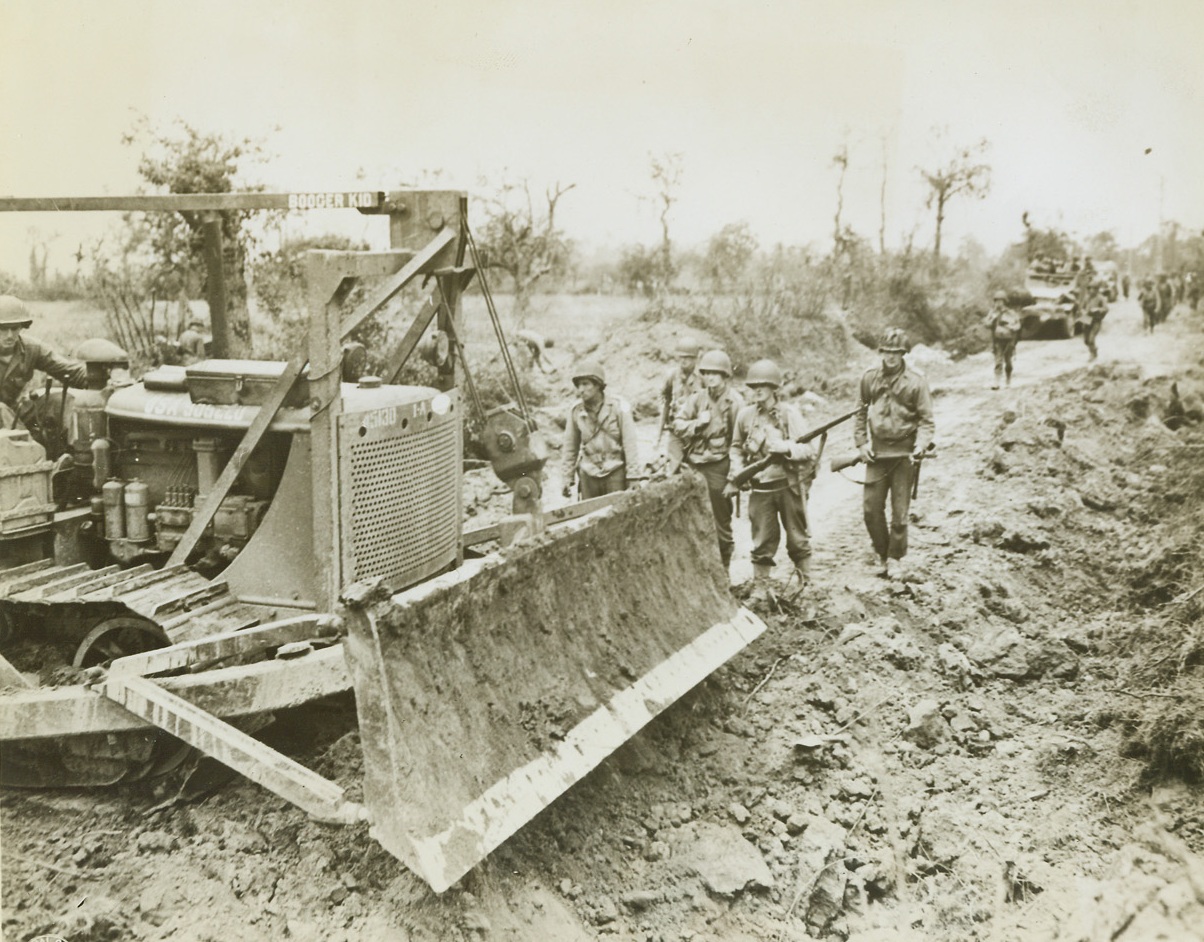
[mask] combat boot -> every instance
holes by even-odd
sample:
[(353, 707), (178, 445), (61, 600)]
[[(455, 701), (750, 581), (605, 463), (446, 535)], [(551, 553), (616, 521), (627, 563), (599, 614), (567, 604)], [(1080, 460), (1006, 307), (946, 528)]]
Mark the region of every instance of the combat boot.
[(771, 572), (772, 574), (772, 564), (766, 563), (754, 563), (753, 570), (752, 590), (749, 596), (749, 601), (766, 602), (771, 600), (773, 594)]

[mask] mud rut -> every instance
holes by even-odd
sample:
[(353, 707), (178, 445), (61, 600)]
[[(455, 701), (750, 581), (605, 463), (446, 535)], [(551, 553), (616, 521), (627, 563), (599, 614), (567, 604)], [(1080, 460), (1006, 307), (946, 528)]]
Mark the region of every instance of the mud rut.
[[(1093, 630), (1109, 618), (1074, 595), (1092, 584), (1083, 572), (1049, 573), (1026, 554), (965, 545), (966, 537), (1034, 497), (1025, 484), (982, 476), (1004, 410), (1039, 424), (1052, 405), (1037, 395), (1053, 379), (1087, 364), (1080, 340), (1022, 344), (1013, 389), (992, 393), (986, 357), (927, 370), (936, 389), (938, 459), (925, 466), (913, 535), (914, 581), (892, 587), (874, 574), (856, 486), (824, 471), (811, 494), (816, 583), (798, 603), (762, 612), (771, 625), (765, 637), (653, 724), (450, 891), (436, 898), (359, 831), (325, 828), (247, 783), (234, 782), (174, 803), (168, 786), (87, 793), (5, 793), (0, 800), (3, 938), (18, 940), (53, 932), (69, 939), (562, 939), (721, 940), (845, 938), (866, 942), (897, 939), (1204, 939), (1204, 882), (1192, 869), (1204, 847), (1204, 814), (1198, 790), (1165, 787), (1148, 806), (1133, 788), (1134, 767), (1117, 756), (1116, 734), (1089, 723), (1089, 707), (1107, 681), (1041, 642), (1044, 634)], [(1201, 361), (1201, 320), (1182, 313), (1153, 338), (1141, 336), (1136, 304), (1115, 305), (1100, 339), (1101, 363), (1139, 363), (1146, 376), (1174, 373)], [(349, 702), (319, 705), (291, 719), (279, 744), (323, 773), (353, 784), (359, 771)], [(988, 647), (1018, 627), (1039, 671), (980, 667), (961, 650)], [(748, 519), (739, 518), (735, 582), (748, 576)]]

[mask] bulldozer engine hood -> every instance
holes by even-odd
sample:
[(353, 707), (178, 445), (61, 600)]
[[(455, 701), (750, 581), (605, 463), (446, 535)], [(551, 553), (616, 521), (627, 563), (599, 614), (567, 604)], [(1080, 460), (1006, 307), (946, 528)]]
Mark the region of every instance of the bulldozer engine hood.
[[(258, 413), (260, 406), (247, 404), (196, 402), (186, 390), (149, 389), (141, 383), (115, 391), (105, 408), (110, 417), (176, 427), (222, 429), (247, 429)], [(354, 384), (342, 384), (343, 414), (364, 414), (377, 424), (393, 424), (420, 412), (438, 411), (440, 392), (432, 387), (386, 386), (362, 388)], [(307, 433), (310, 427), (311, 409), (307, 407), (281, 407), (269, 429), (276, 432)]]

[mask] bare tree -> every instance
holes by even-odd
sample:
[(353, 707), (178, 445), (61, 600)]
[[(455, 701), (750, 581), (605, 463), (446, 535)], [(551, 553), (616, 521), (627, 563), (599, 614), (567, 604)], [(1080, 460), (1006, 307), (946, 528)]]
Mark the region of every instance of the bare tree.
[(656, 191), (654, 200), (659, 209), (659, 217), (662, 233), (660, 268), (661, 286), (666, 286), (671, 282), (674, 272), (669, 223), (669, 215), (676, 202), (682, 175), (682, 157), (680, 153), (670, 153), (662, 155), (650, 155), (651, 177)]
[(887, 136), (884, 132), (881, 137), (882, 175), (880, 189), (880, 222), (878, 236), (880, 254), (885, 256), (886, 206), (886, 197), (888, 173), (888, 149)]
[(543, 206), (536, 207), (528, 180), (505, 182), (493, 196), (484, 199), (485, 221), (480, 237), (484, 268), (501, 270), (511, 277), (514, 293), (514, 317), (520, 323), (525, 319), (536, 284), (548, 275), (563, 272), (571, 256), (571, 241), (556, 227), (555, 215), (559, 200), (577, 185), (556, 183), (545, 189)]
[(833, 158), (833, 164), (839, 168), (837, 187), (837, 201), (834, 219), (834, 254), (839, 255), (842, 249), (842, 232), (843, 188), (849, 161), (848, 144), (845, 140)]
[(935, 171), (917, 168), (930, 187), (926, 204), (927, 208), (936, 210), (936, 220), (934, 246), (934, 264), (939, 266), (941, 258), (941, 239), (947, 204), (955, 196), (963, 194), (982, 199), (989, 193), (991, 178), (991, 166), (981, 160), (989, 147), (989, 142), (984, 138), (976, 144), (959, 149), (945, 165)]

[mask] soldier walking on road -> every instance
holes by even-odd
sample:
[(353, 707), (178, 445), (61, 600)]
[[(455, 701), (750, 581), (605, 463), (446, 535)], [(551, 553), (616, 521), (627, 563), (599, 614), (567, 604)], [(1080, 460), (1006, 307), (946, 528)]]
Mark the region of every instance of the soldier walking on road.
[[(880, 342), (881, 364), (868, 370), (860, 381), (854, 439), (860, 458), (866, 465), (863, 505), (865, 523), (884, 573), (888, 578), (897, 576), (900, 561), (907, 553), (909, 516), (914, 463), (921, 459), (932, 443), (934, 431), (932, 400), (925, 376), (906, 366), (905, 357), (910, 348), (906, 333), (898, 328), (887, 328)], [(891, 514), (888, 528), (885, 508), (889, 495)]]
[[(781, 463), (772, 463), (752, 478), (748, 512), (752, 532), (753, 596), (763, 598), (768, 595), (774, 558), (784, 529), (787, 552), (801, 587), (806, 585), (810, 572), (811, 552), (806, 504), (809, 487), (815, 476), (818, 454), (815, 444), (797, 442), (806, 432), (801, 413), (792, 405), (779, 401), (778, 392), (782, 384), (782, 372), (773, 360), (763, 359), (750, 365), (746, 381), (752, 403), (743, 407), (737, 415), (730, 453), (732, 475), (773, 453), (782, 457)], [(729, 477), (723, 496), (734, 498), (739, 490)]]
[(629, 404), (620, 397), (605, 394), (605, 375), (599, 363), (586, 362), (578, 366), (572, 380), (580, 400), (571, 407), (566, 423), (562, 457), (562, 495), (569, 498), (574, 478), (578, 479), (578, 497), (583, 500), (623, 491), (639, 474), (636, 429)]
[(674, 350), (676, 365), (667, 372), (661, 387), (662, 407), (657, 439), (658, 447), (662, 437), (667, 431), (669, 436), (666, 452), (673, 469), (680, 465), (684, 452), (684, 443), (673, 431), (672, 422), (677, 410), (686, 397), (702, 390), (701, 380), (695, 368), (701, 347), (696, 339), (687, 336), (678, 340)]
[(687, 396), (680, 405), (672, 429), (683, 443), (685, 461), (703, 476), (706, 482), (716, 525), (720, 554), (725, 569), (730, 566), (734, 543), (732, 533), (733, 498), (725, 493), (730, 467), (730, 452), (737, 415), (744, 403), (739, 394), (730, 387), (732, 365), (727, 353), (714, 349), (700, 356), (697, 367), (704, 389)]
[(47, 345), (33, 338), (22, 336), (22, 331), (32, 325), (32, 316), (22, 300), (3, 294), (0, 298), (0, 429), (12, 429), (19, 423), (27, 424), (33, 410), (29, 400), (22, 400), (22, 394), (36, 370), (40, 370), (68, 387), (83, 388), (86, 384), (86, 364), (61, 356)]
[(1092, 286), (1085, 308), (1085, 315), (1089, 319), (1083, 333), (1084, 341), (1089, 351), (1090, 360), (1096, 360), (1098, 353), (1096, 341), (1104, 318), (1108, 313), (1108, 305), (1097, 286)]
[(995, 291), (992, 306), (986, 317), (987, 324), (991, 331), (994, 360), (994, 383), (991, 388), (996, 390), (1000, 388), (1001, 377), (1009, 387), (1013, 372), (1013, 362), (1021, 327), (1021, 322), (1018, 314), (1006, 304), (1007, 296), (1004, 291)]

